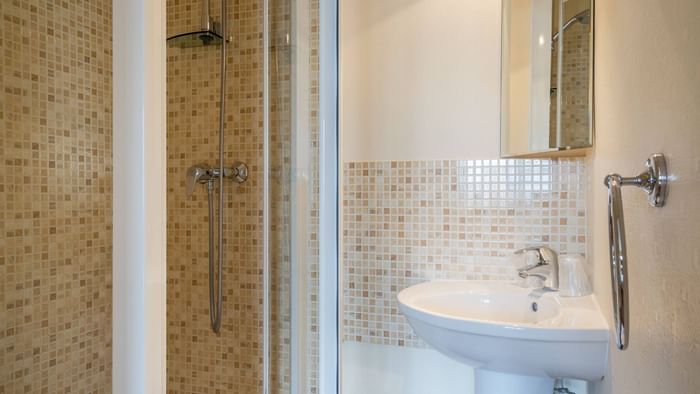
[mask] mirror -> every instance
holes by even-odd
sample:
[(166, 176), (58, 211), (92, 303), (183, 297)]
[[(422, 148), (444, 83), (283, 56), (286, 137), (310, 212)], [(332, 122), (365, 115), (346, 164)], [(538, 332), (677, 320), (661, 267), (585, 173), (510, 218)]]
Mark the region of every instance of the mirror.
[(571, 154), (573, 150), (591, 147), (593, 142), (593, 39), (594, 5), (592, 0), (504, 0), (502, 18), (501, 156), (506, 157), (547, 155), (551, 156), (557, 152)]

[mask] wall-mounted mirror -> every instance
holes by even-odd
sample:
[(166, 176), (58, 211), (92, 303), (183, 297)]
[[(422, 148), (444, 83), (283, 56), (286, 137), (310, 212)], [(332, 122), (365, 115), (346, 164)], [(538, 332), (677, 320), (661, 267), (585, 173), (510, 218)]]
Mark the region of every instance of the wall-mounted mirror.
[(591, 147), (593, 142), (593, 44), (594, 0), (504, 0), (502, 18), (502, 85), (501, 108), (501, 155), (505, 157), (543, 155), (551, 155), (556, 152), (572, 153), (571, 150)]

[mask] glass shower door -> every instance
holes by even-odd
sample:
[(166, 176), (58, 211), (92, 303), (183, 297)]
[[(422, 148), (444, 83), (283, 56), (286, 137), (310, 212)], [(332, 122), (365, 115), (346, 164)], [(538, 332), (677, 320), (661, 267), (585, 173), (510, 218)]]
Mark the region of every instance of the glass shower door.
[(318, 351), (319, 321), (318, 317), (319, 267), (319, 93), (319, 67), (318, 50), (319, 2), (306, 0), (268, 0), (266, 4), (265, 65), (266, 70), (265, 129), (268, 155), (266, 187), (268, 192), (266, 230), (267, 271), (266, 284), (266, 351), (269, 356), (264, 367), (270, 393), (318, 393)]

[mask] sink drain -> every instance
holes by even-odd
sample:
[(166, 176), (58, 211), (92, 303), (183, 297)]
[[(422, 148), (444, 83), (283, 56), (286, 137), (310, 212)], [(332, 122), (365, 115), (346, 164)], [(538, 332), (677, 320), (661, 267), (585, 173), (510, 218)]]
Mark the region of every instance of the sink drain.
[(538, 310), (538, 306), (537, 302), (532, 302), (531, 306), (531, 310), (534, 312), (537, 312)]

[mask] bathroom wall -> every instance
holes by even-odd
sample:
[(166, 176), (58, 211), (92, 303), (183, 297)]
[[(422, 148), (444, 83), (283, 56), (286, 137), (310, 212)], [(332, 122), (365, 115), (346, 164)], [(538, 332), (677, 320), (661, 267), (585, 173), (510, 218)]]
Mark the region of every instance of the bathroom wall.
[[(530, 244), (547, 244), (561, 253), (585, 253), (587, 249), (587, 167), (584, 159), (540, 160), (499, 160), (500, 34), (500, 3), (476, 1), (420, 1), (398, 0), (387, 2), (341, 1), (341, 150), (343, 158), (342, 216), (343, 288), (343, 386), (347, 394), (373, 392), (378, 386), (397, 394), (427, 383), (439, 388), (439, 379), (449, 379), (468, 392), (472, 389), (471, 370), (437, 353), (415, 336), (398, 309), (396, 294), (412, 284), (433, 279), (464, 279), (509, 280), (516, 278), (512, 251)], [(426, 373), (405, 375), (392, 366), (401, 364)], [(350, 378), (364, 375), (365, 386)]]
[(700, 47), (697, 41), (700, 31), (696, 19), (700, 12), (700, 3), (694, 0), (664, 1), (596, 1), (596, 148), (592, 160), (590, 186), (593, 245), (592, 253), (595, 264), (595, 292), (608, 317), (612, 318), (607, 229), (607, 192), (601, 181), (607, 173), (617, 172), (626, 176), (639, 173), (647, 156), (658, 151), (666, 154), (672, 181), (667, 205), (661, 209), (649, 207), (643, 192), (632, 188), (623, 189), (629, 267), (630, 301), (630, 346), (624, 353), (611, 348), (611, 362), (607, 377), (597, 388), (597, 393), (695, 393), (700, 385), (700, 289), (700, 198), (700, 114), (697, 109), (700, 98)]
[(345, 161), (471, 159), (490, 159), (498, 157), (499, 147), (500, 53), (500, 3), (469, 0), (397, 0), (383, 1), (361, 0), (351, 1), (340, 1), (341, 45), (341, 126), (343, 130), (342, 152)]
[(495, 160), (461, 160), (352, 162), (344, 164), (343, 217), (344, 340), (349, 341), (409, 347), (425, 347), (423, 342), (414, 333), (398, 309), (396, 298), (399, 291), (414, 284), (434, 279), (513, 280), (516, 276), (515, 267), (511, 257), (512, 251), (530, 245), (545, 244), (562, 253), (586, 253), (586, 170), (583, 160)]
[(0, 165), (0, 348), (0, 393), (81, 392), (111, 392), (112, 235), (112, 1), (97, 0), (89, 2), (0, 1)]
[[(185, 174), (188, 167), (197, 164), (213, 165), (218, 162), (219, 46), (194, 48), (169, 48), (167, 68), (168, 238), (168, 334), (167, 375), (169, 392), (224, 392), (259, 393), (263, 383), (263, 346), (266, 339), (270, 346), (270, 392), (289, 392), (291, 383), (291, 234), (296, 228), (290, 220), (293, 208), (307, 230), (299, 238), (305, 245), (305, 259), (301, 262), (305, 276), (307, 310), (299, 311), (308, 329), (305, 349), (306, 375), (302, 379), (309, 393), (317, 392), (318, 346), (317, 296), (318, 292), (318, 66), (318, 1), (307, 2), (305, 8), (290, 0), (269, 0), (269, 47), (264, 48), (265, 1), (247, 0), (242, 2), (229, 2), (227, 20), (231, 38), (228, 48), (228, 66), (225, 159), (228, 163), (239, 160), (249, 164), (250, 178), (242, 185), (226, 184), (224, 228), (224, 308), (221, 334), (211, 332), (209, 319), (207, 203), (205, 186), (199, 186), (192, 197), (185, 194)], [(297, 29), (307, 29), (298, 37), (307, 37), (308, 72), (305, 91), (296, 93), (294, 59), (295, 43), (290, 43), (293, 12), (307, 12), (308, 25), (296, 25)], [(173, 0), (167, 2), (168, 36), (199, 27), (200, 0)], [(307, 190), (297, 196), (304, 199), (303, 210), (292, 207), (292, 177), (297, 175), (298, 158), (291, 157), (296, 148), (292, 124), (302, 117), (308, 127), (294, 132), (308, 133), (305, 162)], [(270, 303), (270, 338), (263, 337), (264, 213), (269, 213)], [(269, 206), (264, 205), (264, 111), (269, 110)], [(269, 107), (264, 107), (264, 78), (269, 78)], [(219, 20), (219, 2), (212, 2), (212, 14)], [(265, 76), (264, 61), (265, 50), (269, 56), (269, 74)], [(302, 107), (309, 108), (304, 112), (291, 110)], [(303, 107), (292, 100), (305, 100)]]
[[(219, 77), (220, 46), (188, 48), (168, 48), (167, 75), (167, 257), (168, 261), (167, 296), (167, 391), (174, 393), (187, 392), (208, 393), (236, 391), (243, 393), (258, 392), (263, 380), (263, 309), (263, 150), (263, 49), (262, 34), (263, 24), (262, 1), (248, 0), (229, 4), (227, 21), (232, 41), (229, 45), (228, 57), (225, 159), (229, 164), (238, 159), (249, 165), (249, 180), (240, 186), (228, 181), (225, 186), (224, 246), (225, 250), (222, 329), (219, 335), (212, 333), (209, 314), (207, 193), (204, 185), (199, 185), (192, 196), (186, 196), (185, 175), (188, 167), (199, 164), (214, 165), (218, 162)], [(167, 2), (167, 36), (192, 30), (199, 26), (201, 5), (199, 0), (173, 0)], [(220, 21), (219, 2), (212, 2), (212, 13)]]

